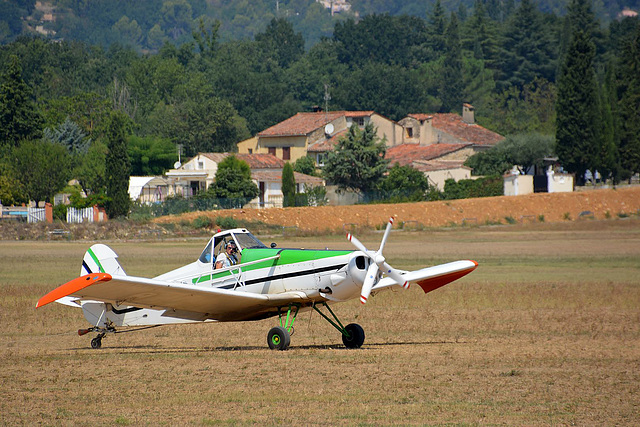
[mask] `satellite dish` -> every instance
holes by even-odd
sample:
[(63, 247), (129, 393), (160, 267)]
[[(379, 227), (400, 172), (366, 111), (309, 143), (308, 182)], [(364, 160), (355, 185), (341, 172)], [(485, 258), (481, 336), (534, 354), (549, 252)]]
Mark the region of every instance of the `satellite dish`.
[(325, 133), (325, 134), (330, 135), (334, 132), (334, 125), (330, 123), (326, 125), (324, 129)]
[(181, 167), (181, 163), (182, 162), (178, 161), (174, 163), (174, 169), (177, 169)]

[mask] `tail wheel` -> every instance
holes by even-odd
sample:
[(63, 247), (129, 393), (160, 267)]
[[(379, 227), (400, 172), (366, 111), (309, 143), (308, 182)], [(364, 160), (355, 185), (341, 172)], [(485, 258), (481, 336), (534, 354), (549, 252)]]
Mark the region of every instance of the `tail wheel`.
[(345, 346), (350, 349), (355, 349), (359, 348), (363, 345), (365, 338), (365, 334), (363, 328), (357, 324), (353, 323), (349, 324), (344, 328), (348, 335), (343, 333), (342, 339)]
[(93, 349), (97, 349), (101, 348), (101, 338), (97, 337), (91, 340), (91, 348)]
[(284, 327), (278, 326), (272, 328), (269, 332), (267, 338), (268, 345), (270, 349), (275, 350), (285, 350), (289, 347), (290, 343), (290, 335), (288, 331)]

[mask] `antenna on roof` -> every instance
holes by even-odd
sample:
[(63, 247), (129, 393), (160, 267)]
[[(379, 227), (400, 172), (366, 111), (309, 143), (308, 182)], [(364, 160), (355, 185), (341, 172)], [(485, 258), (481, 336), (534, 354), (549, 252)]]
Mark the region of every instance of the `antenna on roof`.
[(325, 108), (324, 107), (325, 113), (325, 119), (327, 119), (328, 109), (328, 103), (331, 98), (329, 91), (329, 84), (325, 83), (324, 86), (324, 90), (325, 90), (324, 94)]

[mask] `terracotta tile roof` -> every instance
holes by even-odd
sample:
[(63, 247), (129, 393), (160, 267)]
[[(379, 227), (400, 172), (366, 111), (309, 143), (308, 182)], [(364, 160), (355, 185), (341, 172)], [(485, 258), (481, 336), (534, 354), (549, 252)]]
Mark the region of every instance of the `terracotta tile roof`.
[[(257, 181), (270, 182), (282, 182), (282, 169), (279, 170), (257, 171), (251, 173), (251, 178)], [(297, 184), (302, 184), (323, 185), (325, 181), (321, 178), (312, 176), (296, 172), (294, 172), (294, 177)]]
[(411, 165), (413, 162), (421, 160), (431, 160), (442, 156), (446, 154), (451, 153), (472, 145), (471, 143), (466, 143), (462, 144), (433, 144), (425, 146), (421, 146), (417, 144), (402, 144), (387, 149), (385, 157), (386, 159), (390, 160), (389, 166), (393, 166), (396, 162), (403, 166)]
[(299, 113), (257, 134), (258, 137), (293, 136), (307, 135), (330, 122), (345, 115), (344, 112), (313, 112), (311, 113)]
[(342, 113), (347, 117), (369, 117), (375, 113), (374, 111), (343, 111)]
[(346, 134), (348, 130), (346, 129), (336, 133), (328, 139), (323, 139), (310, 145), (307, 150), (309, 152), (326, 152), (333, 151), (338, 142), (339, 139)]
[(251, 169), (282, 169), (284, 166), (284, 161), (270, 154), (266, 154), (226, 153), (199, 153), (199, 154), (208, 158), (217, 163), (219, 163), (231, 154), (233, 154), (239, 159), (244, 161), (249, 165)]
[(434, 128), (450, 134), (460, 140), (470, 142), (475, 145), (488, 146), (494, 145), (501, 141), (504, 137), (477, 124), (470, 124), (463, 121), (462, 117), (454, 113), (443, 113), (433, 114), (415, 113), (407, 115), (419, 121), (425, 121), (432, 118), (431, 124)]
[(464, 165), (464, 161), (460, 160), (441, 160), (436, 159), (432, 160), (421, 160), (413, 162), (412, 166), (419, 171), (424, 172), (428, 172), (444, 170), (463, 168), (468, 170), (472, 170), (472, 169)]
[(469, 124), (463, 121), (460, 115), (452, 113), (446, 114), (433, 114), (432, 126), (437, 129), (441, 130), (461, 140), (471, 142), (475, 145), (492, 146), (501, 141), (504, 137), (477, 124)]
[(409, 114), (408, 117), (411, 117), (419, 121), (425, 121), (433, 117), (433, 115), (429, 114), (420, 113), (417, 113), (413, 114)]

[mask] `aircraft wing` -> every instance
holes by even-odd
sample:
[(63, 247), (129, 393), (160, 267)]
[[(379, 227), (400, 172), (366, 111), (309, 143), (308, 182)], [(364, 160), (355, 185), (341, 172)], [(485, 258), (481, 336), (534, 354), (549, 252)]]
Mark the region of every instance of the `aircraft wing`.
[[(427, 293), (458, 279), (473, 271), (478, 266), (477, 262), (470, 260), (462, 260), (425, 268), (419, 270), (406, 272), (401, 275), (408, 283), (416, 283)], [(402, 286), (389, 277), (384, 277), (373, 287), (372, 291), (381, 290), (393, 286)]]
[(258, 294), (235, 290), (220, 289), (130, 276), (118, 276), (105, 273), (94, 273), (79, 277), (53, 290), (39, 300), (36, 307), (40, 307), (61, 298), (69, 296), (84, 300), (90, 300), (137, 307), (203, 314), (208, 318), (220, 320), (232, 320), (241, 319), (289, 302), (303, 302), (306, 298), (305, 294), (298, 292), (287, 292), (279, 294)]

